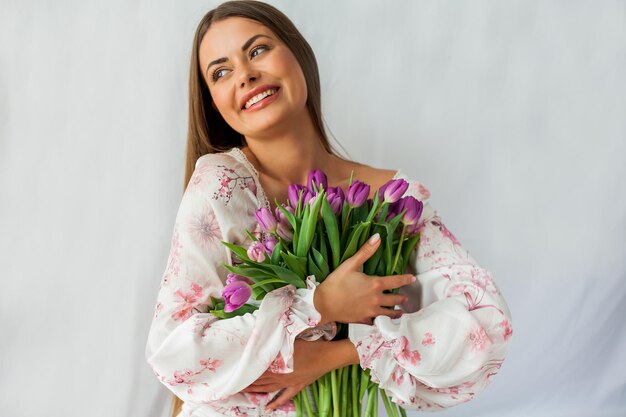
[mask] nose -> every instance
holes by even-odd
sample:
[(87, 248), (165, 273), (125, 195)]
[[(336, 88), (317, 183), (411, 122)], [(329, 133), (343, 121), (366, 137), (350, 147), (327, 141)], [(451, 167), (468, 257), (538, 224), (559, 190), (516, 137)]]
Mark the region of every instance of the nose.
[(246, 84), (251, 84), (257, 80), (260, 76), (260, 73), (253, 67), (248, 65), (241, 68), (239, 83), (242, 88), (246, 86)]

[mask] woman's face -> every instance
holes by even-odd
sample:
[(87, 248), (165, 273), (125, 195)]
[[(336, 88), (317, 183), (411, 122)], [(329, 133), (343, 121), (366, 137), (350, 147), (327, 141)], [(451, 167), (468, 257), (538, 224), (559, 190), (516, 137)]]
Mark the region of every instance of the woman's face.
[(292, 52), (273, 32), (256, 21), (237, 17), (231, 17), (212, 24), (201, 41), (199, 48), (199, 60), (205, 80), (211, 94), (214, 105), (225, 120), (233, 129), (247, 137), (259, 136), (286, 126), (298, 126), (297, 122), (303, 117), (308, 117), (306, 106), (307, 93), (306, 82), (300, 66)]

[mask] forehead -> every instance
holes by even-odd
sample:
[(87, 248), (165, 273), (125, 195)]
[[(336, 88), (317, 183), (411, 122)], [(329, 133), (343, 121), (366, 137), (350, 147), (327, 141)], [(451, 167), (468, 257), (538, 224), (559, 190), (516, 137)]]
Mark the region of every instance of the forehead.
[(249, 39), (258, 34), (266, 35), (276, 39), (276, 36), (266, 27), (260, 23), (250, 19), (238, 17), (230, 17), (211, 24), (201, 41), (199, 49), (201, 60), (207, 61), (224, 57), (241, 50), (242, 45)]

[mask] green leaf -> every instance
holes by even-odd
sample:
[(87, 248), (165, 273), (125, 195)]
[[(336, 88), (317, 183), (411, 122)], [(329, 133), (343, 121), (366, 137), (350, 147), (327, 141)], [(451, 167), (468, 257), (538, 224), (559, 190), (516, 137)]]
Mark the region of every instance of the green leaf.
[(272, 252), (271, 259), (271, 263), (274, 264), (278, 264), (280, 259), (280, 254), (282, 250), (282, 243), (280, 242), (278, 243), (277, 243)]
[(293, 285), (297, 288), (306, 288), (306, 284), (297, 274), (290, 270), (286, 268), (280, 266), (274, 265), (269, 265), (275, 273), (278, 278), (281, 279), (287, 283)]
[(264, 269), (258, 268), (254, 266), (243, 265), (237, 266), (223, 265), (226, 269), (233, 273), (247, 277), (251, 279), (255, 282), (272, 277), (275, 277), (272, 270), (268, 271)]
[(301, 234), (300, 233), (296, 255), (299, 256), (305, 256), (308, 252), (316, 230), (316, 226), (322, 202), (326, 199), (324, 190), (318, 194), (316, 199), (312, 207), (308, 204), (306, 204)]
[(408, 239), (404, 242), (401, 255), (405, 263), (401, 263), (402, 267), (402, 271), (405, 271), (410, 260), (410, 256), (415, 247), (421, 238), (419, 234), (415, 236)]
[(372, 206), (368, 215), (366, 219), (366, 221), (372, 221), (375, 215), (379, 205), (379, 192), (376, 192), (375, 195)]
[(212, 296), (210, 296), (211, 302), (211, 308), (216, 309), (216, 306), (221, 302), (223, 302), (223, 300), (216, 298)]
[[(284, 285), (287, 283), (286, 282), (280, 279), (276, 278), (272, 278), (262, 281), (259, 282), (252, 285), (251, 288), (254, 289), (258, 287), (262, 287), (263, 285), (275, 283), (279, 283)], [(279, 288), (282, 286), (279, 286), (275, 288)]]
[(367, 275), (374, 275), (381, 259), (383, 254), (383, 245), (379, 245), (379, 246), (375, 253), (365, 263), (363, 267), (363, 272)]
[(254, 262), (249, 259), (247, 252), (243, 247), (227, 242), (221, 241), (222, 245), (223, 244), (227, 247), (239, 257), (242, 261), (247, 262)]
[(262, 300), (268, 292), (262, 288), (257, 288), (259, 287), (255, 288), (252, 288), (252, 294), (254, 299), (257, 300)]
[(319, 277), (320, 281), (328, 276), (330, 272), (328, 263), (321, 253), (316, 249), (312, 247), (313, 256), (316, 264), (322, 273), (323, 274)]
[(321, 271), (313, 260), (311, 256), (311, 254), (309, 254), (308, 259), (308, 273), (311, 274), (315, 275), (317, 283), (318, 282), (322, 282), (323, 278), (325, 278), (325, 275), (322, 279), (323, 272)]
[(258, 238), (253, 235), (247, 230), (245, 232), (250, 239), (254, 242), (258, 241)]
[[(325, 198), (322, 204), (322, 216), (330, 245), (332, 254), (332, 260), (333, 270), (338, 267), (340, 259), (340, 246), (339, 227), (336, 216), (335, 216), (330, 205)], [(345, 207), (348, 203), (343, 203)]]
[(370, 223), (368, 222), (363, 222), (358, 224), (350, 236), (348, 245), (347, 245), (345, 250), (340, 261), (340, 264), (350, 257), (354, 255), (358, 249), (357, 247), (361, 234)]
[(295, 255), (282, 252), (281, 255), (282, 258), (287, 265), (289, 269), (295, 273), (299, 278), (303, 280), (306, 275), (306, 258), (302, 257), (299, 257)]

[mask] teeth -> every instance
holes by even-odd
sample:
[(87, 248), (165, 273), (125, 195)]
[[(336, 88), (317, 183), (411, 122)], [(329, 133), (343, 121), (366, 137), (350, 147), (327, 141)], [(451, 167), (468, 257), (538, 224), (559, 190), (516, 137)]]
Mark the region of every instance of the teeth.
[(253, 97), (245, 103), (244, 108), (247, 109), (254, 104), (266, 97), (274, 94), (277, 90), (278, 89), (270, 89), (268, 90), (263, 92)]

